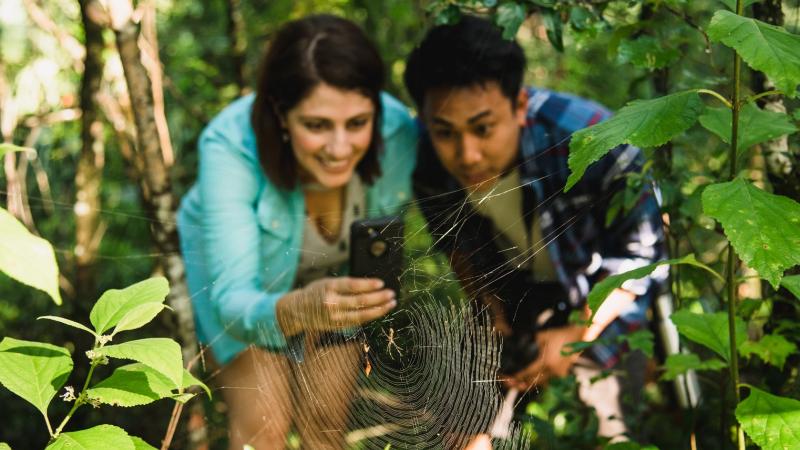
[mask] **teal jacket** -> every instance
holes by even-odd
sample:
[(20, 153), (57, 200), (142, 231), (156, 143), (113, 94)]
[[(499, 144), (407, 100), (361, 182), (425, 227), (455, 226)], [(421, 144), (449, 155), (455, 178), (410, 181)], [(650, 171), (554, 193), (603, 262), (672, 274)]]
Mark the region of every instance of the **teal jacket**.
[[(250, 117), (254, 96), (250, 95), (235, 101), (214, 118), (201, 134), (199, 142), (199, 172), (197, 182), (182, 200), (178, 214), (178, 226), (198, 336), (201, 342), (211, 346), (217, 362), (225, 364), (251, 343), (280, 351), (287, 347), (286, 339), (276, 321), (276, 302), (292, 288), (302, 246), (304, 215), (304, 197), (299, 186), (291, 191), (279, 189), (266, 177), (260, 164)], [(416, 162), (417, 130), (405, 106), (386, 93), (381, 98), (383, 109), (382, 130), (384, 149), (380, 157), (382, 176), (367, 188), (367, 216), (372, 217), (394, 214), (412, 197), (411, 176)]]

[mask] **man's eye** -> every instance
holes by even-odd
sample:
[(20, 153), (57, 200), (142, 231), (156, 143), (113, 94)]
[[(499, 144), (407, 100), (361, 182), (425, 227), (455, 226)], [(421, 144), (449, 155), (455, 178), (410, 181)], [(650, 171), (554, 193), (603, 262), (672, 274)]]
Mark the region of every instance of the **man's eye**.
[(480, 137), (486, 137), (491, 134), (492, 129), (492, 125), (488, 124), (480, 124), (482, 125), (477, 125), (474, 129), (475, 134)]
[(453, 134), (452, 130), (446, 129), (434, 129), (432, 133), (435, 138), (440, 139), (447, 139), (452, 138)]

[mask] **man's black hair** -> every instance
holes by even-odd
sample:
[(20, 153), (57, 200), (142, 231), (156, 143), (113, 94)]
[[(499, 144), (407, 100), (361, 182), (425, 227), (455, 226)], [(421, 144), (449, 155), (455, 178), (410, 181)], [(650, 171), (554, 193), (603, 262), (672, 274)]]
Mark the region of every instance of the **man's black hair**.
[(520, 46), (513, 40), (503, 39), (500, 29), (488, 20), (474, 16), (464, 15), (459, 22), (449, 25), (440, 25), (430, 29), (420, 44), (409, 55), (404, 76), (404, 82), (417, 107), (421, 109), (427, 92), (431, 89), (442, 87), (466, 87), (493, 81), (498, 83), (503, 94), (514, 104), (521, 86), (525, 67), (525, 56)]

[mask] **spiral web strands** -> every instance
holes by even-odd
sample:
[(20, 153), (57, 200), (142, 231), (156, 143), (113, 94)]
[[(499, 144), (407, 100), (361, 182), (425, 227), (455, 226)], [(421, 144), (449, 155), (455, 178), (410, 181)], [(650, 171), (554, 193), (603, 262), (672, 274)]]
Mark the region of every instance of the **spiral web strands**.
[[(282, 406), (268, 399), (261, 400), (272, 405), (261, 405), (266, 411), (279, 407), (294, 407), (295, 425), (301, 438), (309, 433), (339, 434), (348, 448), (379, 449), (391, 448), (436, 449), (464, 448), (475, 435), (488, 432), (499, 409), (502, 398), (497, 381), (501, 343), (486, 313), (473, 313), (469, 305), (450, 302), (447, 306), (418, 303), (392, 314), (372, 325), (347, 333), (329, 333), (305, 338), (306, 352), (302, 362), (290, 361), (287, 366), (291, 395)], [(518, 424), (512, 424), (507, 438), (493, 448), (527, 448), (527, 442)], [(262, 367), (259, 371), (260, 382), (269, 384), (270, 371)], [(329, 382), (335, 383), (337, 388), (331, 389)]]

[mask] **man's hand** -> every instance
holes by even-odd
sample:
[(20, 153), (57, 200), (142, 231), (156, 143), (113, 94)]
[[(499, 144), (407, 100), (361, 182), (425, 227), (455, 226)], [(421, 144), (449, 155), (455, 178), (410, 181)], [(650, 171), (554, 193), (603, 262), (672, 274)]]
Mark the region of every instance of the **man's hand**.
[(550, 378), (565, 376), (578, 358), (579, 354), (564, 356), (560, 353), (565, 345), (581, 340), (586, 329), (583, 325), (568, 325), (564, 327), (543, 330), (537, 333), (536, 340), (539, 347), (539, 356), (527, 367), (509, 377), (504, 384), (510, 388), (516, 388), (525, 392), (533, 386), (545, 386)]

